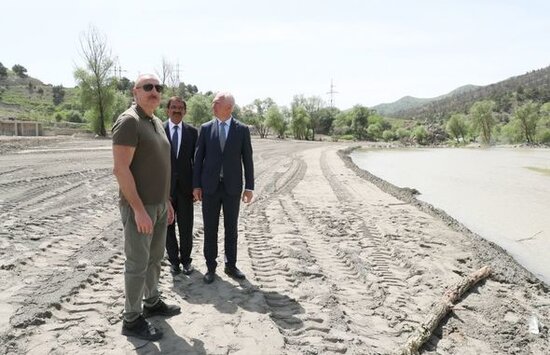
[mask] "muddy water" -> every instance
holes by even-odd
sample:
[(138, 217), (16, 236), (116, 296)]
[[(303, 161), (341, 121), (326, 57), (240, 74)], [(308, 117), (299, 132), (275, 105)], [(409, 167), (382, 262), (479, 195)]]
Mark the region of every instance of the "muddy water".
[(550, 149), (505, 148), (471, 149), (438, 148), (433, 149), (381, 150), (357, 150), (351, 156), (354, 162), (361, 168), (398, 186), (415, 188), (421, 192), (418, 198), (444, 210), (450, 215), (461, 222), (474, 232), (506, 249), (510, 253), (522, 264), (545, 282), (550, 284)]

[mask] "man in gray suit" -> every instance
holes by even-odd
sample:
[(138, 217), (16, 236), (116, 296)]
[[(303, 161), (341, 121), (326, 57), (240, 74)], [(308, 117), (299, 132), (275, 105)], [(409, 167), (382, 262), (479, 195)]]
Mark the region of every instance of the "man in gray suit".
[[(202, 207), (204, 227), (204, 254), (208, 270), (204, 277), (204, 283), (213, 283), (217, 265), (218, 246), (217, 241), (220, 211), (223, 207), (225, 239), (225, 265), (224, 272), (231, 277), (244, 280), (245, 276), (236, 266), (237, 256), (238, 218), (241, 196), (243, 202), (248, 203), (252, 200), (254, 187), (253, 156), (249, 127), (231, 117), (235, 101), (231, 93), (217, 93), (212, 103), (214, 119), (201, 126), (195, 154), (195, 166), (193, 170), (193, 193), (195, 200), (202, 200)], [(243, 167), (245, 184), (243, 193)]]

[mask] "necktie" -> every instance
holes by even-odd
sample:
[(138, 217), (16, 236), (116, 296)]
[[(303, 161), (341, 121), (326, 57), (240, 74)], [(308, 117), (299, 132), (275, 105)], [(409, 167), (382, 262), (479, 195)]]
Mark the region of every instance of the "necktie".
[(172, 149), (173, 152), (175, 157), (177, 158), (178, 154), (178, 126), (174, 126), (174, 130), (171, 141)]
[(221, 122), (219, 126), (219, 133), (220, 145), (222, 152), (224, 149), (224, 148), (226, 140), (226, 129), (225, 131), (226, 124), (225, 122)]

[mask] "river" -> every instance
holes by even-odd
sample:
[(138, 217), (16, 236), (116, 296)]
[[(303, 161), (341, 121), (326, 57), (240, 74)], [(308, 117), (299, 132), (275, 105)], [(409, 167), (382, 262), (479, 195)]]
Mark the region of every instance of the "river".
[(533, 148), (490, 148), (486, 149), (454, 148), (428, 148), (424, 149), (380, 149), (356, 150), (350, 156), (357, 166), (397, 186), (414, 188), (420, 191), (418, 198), (439, 208), (462, 223), (472, 231), (504, 248), (519, 262), (541, 279), (550, 285), (550, 150)]

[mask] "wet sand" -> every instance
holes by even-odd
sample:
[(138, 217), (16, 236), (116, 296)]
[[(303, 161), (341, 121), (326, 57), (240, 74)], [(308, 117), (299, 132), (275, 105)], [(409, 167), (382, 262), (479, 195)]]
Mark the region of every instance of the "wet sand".
[[(0, 150), (0, 280), (0, 352), (10, 354), (80, 353), (291, 354), (349, 354), (390, 353), (400, 348), (448, 287), (485, 264), (495, 269), (491, 277), (475, 286), (443, 321), (423, 348), (422, 353), (455, 354), (544, 354), (549, 350), (550, 290), (496, 246), (477, 237), (443, 213), (415, 200), (409, 191), (400, 190), (355, 167), (343, 151), (349, 144), (254, 139), (256, 178), (255, 201), (241, 208), (238, 263), (248, 279), (239, 283), (221, 273), (212, 285), (203, 284), (202, 223), (199, 203), (195, 209), (194, 274), (171, 276), (167, 263), (162, 270), (161, 288), (166, 301), (182, 305), (182, 314), (168, 319), (151, 318), (166, 334), (159, 342), (147, 342), (120, 335), (123, 294), (123, 270), (122, 235), (109, 141), (66, 138)], [(540, 334), (529, 333), (528, 321), (534, 314), (540, 324)]]

